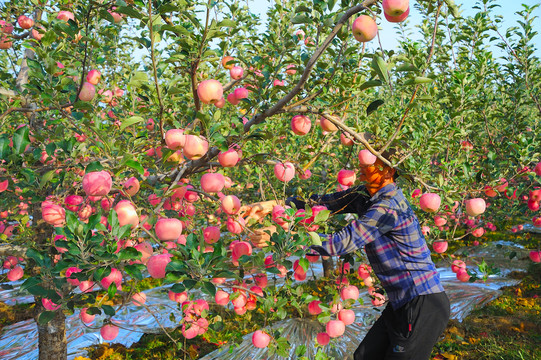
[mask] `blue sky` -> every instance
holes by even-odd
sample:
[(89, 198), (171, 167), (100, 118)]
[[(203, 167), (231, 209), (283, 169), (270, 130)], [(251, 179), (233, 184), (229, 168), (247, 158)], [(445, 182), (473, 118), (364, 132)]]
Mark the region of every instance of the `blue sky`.
[[(517, 25), (516, 20), (519, 18), (515, 12), (523, 10), (522, 3), (530, 6), (541, 3), (541, 0), (500, 0), (496, 2), (501, 6), (493, 9), (493, 13), (504, 16), (504, 21), (501, 25), (501, 33), (505, 36), (505, 30), (510, 27)], [(380, 32), (383, 47), (387, 50), (397, 46), (398, 31), (389, 23), (385, 23)], [(255, 13), (260, 15), (262, 19), (262, 23), (266, 23), (266, 12), (270, 3), (276, 0), (250, 0), (250, 9)], [(541, 6), (534, 11), (534, 15), (539, 16), (534, 23), (534, 29), (539, 33), (535, 38), (536, 55), (541, 58)], [(472, 9), (477, 1), (471, 0), (455, 0), (456, 4), (461, 6), (461, 11), (463, 11), (463, 16), (467, 16), (474, 15), (478, 10)], [(420, 23), (421, 17), (412, 6), (410, 14), (409, 26), (413, 26)], [(498, 54), (502, 53), (497, 49), (494, 50)]]

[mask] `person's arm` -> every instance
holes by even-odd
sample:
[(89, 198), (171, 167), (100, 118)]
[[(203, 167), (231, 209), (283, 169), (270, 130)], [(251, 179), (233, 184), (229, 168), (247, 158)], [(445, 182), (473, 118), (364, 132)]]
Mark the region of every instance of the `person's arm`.
[[(325, 195), (312, 195), (308, 201), (308, 205), (324, 205), (335, 214), (351, 213), (362, 214), (366, 212), (371, 205), (370, 200), (371, 196), (367, 192), (364, 186), (358, 186), (346, 190)], [(286, 205), (295, 204), (296, 208), (301, 209), (305, 209), (306, 202), (295, 197), (291, 197), (286, 200)]]
[(351, 253), (362, 248), (380, 236), (387, 233), (393, 229), (396, 222), (396, 213), (385, 207), (376, 207), (370, 209), (366, 214), (359, 219), (353, 221), (341, 230), (327, 236), (320, 246), (311, 246), (312, 249), (324, 256), (337, 256)]

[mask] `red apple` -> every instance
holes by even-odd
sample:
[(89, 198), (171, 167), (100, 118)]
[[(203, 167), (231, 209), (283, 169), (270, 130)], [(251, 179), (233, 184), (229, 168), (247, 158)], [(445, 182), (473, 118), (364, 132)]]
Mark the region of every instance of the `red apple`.
[(79, 94), (79, 99), (86, 102), (90, 101), (95, 97), (96, 91), (95, 86), (89, 82), (85, 82), (83, 85)]
[(329, 336), (329, 337), (334, 338), (339, 337), (343, 335), (345, 331), (345, 325), (342, 321), (338, 320), (330, 320), (326, 325), (326, 331)]
[(376, 156), (372, 154), (369, 150), (365, 149), (364, 149), (359, 152), (358, 157), (359, 161), (361, 165), (370, 165), (374, 164), (377, 158)]
[(234, 62), (233, 64), (234, 58), (231, 56), (227, 56), (223, 57), (221, 62), (223, 67), (226, 69), (230, 69), (233, 68), (234, 64)]
[(34, 21), (30, 18), (24, 15), (20, 15), (22, 16), (19, 16), (18, 21), (19, 26), (24, 29), (29, 29), (33, 27), (34, 23)]
[(139, 223), (139, 218), (134, 205), (128, 200), (122, 200), (114, 208), (117, 213), (119, 224), (121, 227), (128, 224), (132, 225), (132, 228), (137, 226)]
[(221, 209), (227, 214), (231, 215), (235, 214), (239, 211), (241, 204), (240, 200), (234, 195), (229, 195), (224, 197), (223, 197), (221, 201)]
[(360, 15), (353, 23), (352, 29), (354, 37), (357, 41), (362, 42), (366, 42), (370, 41), (376, 37), (378, 30), (377, 25), (373, 18), (369, 16), (365, 15)]
[(91, 83), (89, 84), (97, 85), (99, 82), (101, 78), (101, 74), (98, 70), (94, 69), (90, 71), (89, 72), (87, 75), (87, 82)]
[(252, 342), (255, 347), (260, 348), (266, 348), (269, 344), (271, 339), (269, 335), (261, 330), (258, 330), (253, 333), (252, 338)]
[(215, 302), (219, 305), (225, 306), (228, 304), (230, 296), (228, 295), (230, 294), (222, 290), (217, 290), (215, 294)]
[(230, 75), (231, 79), (236, 80), (238, 80), (242, 78), (243, 74), (243, 68), (239, 66), (233, 66), (230, 70)]
[(218, 160), (221, 166), (226, 167), (232, 167), (236, 165), (239, 160), (239, 155), (238, 153), (235, 149), (231, 148), (224, 152), (220, 152), (218, 155)]
[(481, 214), (485, 212), (486, 206), (485, 200), (481, 198), (473, 198), (475, 199), (470, 199), (465, 201), (466, 209), (466, 213), (470, 216), (474, 217)]
[(536, 263), (540, 263), (541, 261), (541, 251), (530, 251), (529, 256), (529, 257), (532, 261)]
[(82, 322), (86, 324), (90, 323), (94, 320), (95, 316), (96, 315), (91, 315), (87, 313), (88, 308), (86, 307), (85, 307), (81, 309), (80, 314), (79, 316)]
[(223, 96), (223, 88), (220, 82), (216, 80), (212, 79), (208, 79), (203, 81), (198, 85), (197, 92), (199, 98), (203, 103), (208, 104), (213, 104), (220, 100)]
[(356, 175), (354, 171), (350, 170), (343, 169), (338, 172), (337, 179), (339, 183), (340, 184), (346, 186), (352, 186), (354, 183), (356, 179)]
[(353, 310), (349, 309), (343, 309), (338, 312), (338, 319), (344, 323), (346, 325), (350, 325), (354, 323), (355, 319), (355, 314)]
[(410, 11), (409, 6), (406, 11), (403, 13), (399, 15), (395, 16), (389, 15), (386, 13), (384, 13), (384, 15), (387, 21), (393, 23), (399, 23), (405, 20), (409, 15)]
[(147, 268), (149, 273), (152, 278), (159, 279), (164, 278), (166, 274), (165, 269), (168, 263), (171, 262), (171, 254), (157, 254), (150, 257), (147, 264)]
[(427, 212), (436, 212), (439, 208), (441, 204), (441, 199), (439, 195), (434, 193), (426, 193), (422, 195), (421, 196), (419, 202), (421, 209)]
[(100, 334), (104, 340), (108, 341), (112, 341), (113, 340), (117, 337), (119, 333), (119, 329), (116, 325), (109, 324), (104, 326), (100, 329)]
[(409, 0), (383, 0), (382, 2), (382, 6), (385, 13), (386, 14), (392, 16), (398, 16), (406, 12), (409, 8)]
[(207, 140), (197, 135), (186, 135), (185, 143), (182, 150), (185, 157), (191, 160), (196, 160), (201, 158), (207, 153), (209, 145)]
[(342, 288), (342, 289), (340, 294), (343, 301), (344, 300), (349, 300), (347, 299), (357, 300), (359, 297), (359, 291), (357, 287), (352, 285)]
[(279, 180), (283, 182), (288, 182), (293, 179), (293, 178), (295, 174), (295, 168), (293, 164), (289, 162), (280, 162), (275, 164), (274, 169), (274, 173), (275, 175), (278, 179)]
[(74, 14), (72, 12), (68, 11), (59, 11), (59, 12), (56, 18), (67, 22), (70, 20), (75, 20)]
[(447, 250), (448, 246), (448, 242), (446, 241), (437, 241), (432, 244), (433, 248), (436, 253), (443, 253)]
[(210, 193), (217, 193), (221, 191), (224, 187), (225, 183), (225, 179), (223, 175), (219, 173), (207, 173), (202, 176), (200, 181), (201, 183), (201, 187), (205, 192)]
[(338, 129), (334, 123), (323, 117), (321, 118), (320, 119), (320, 126), (322, 129), (323, 130), (329, 132), (336, 132)]
[(311, 122), (309, 118), (303, 115), (297, 115), (292, 118), (291, 123), (291, 128), (293, 132), (297, 135), (306, 135), (310, 130), (311, 126)]
[(156, 223), (155, 228), (155, 232), (158, 239), (162, 241), (176, 241), (181, 234), (183, 226), (181, 221), (177, 219), (171, 218), (160, 218)]
[(318, 333), (316, 337), (316, 340), (320, 346), (326, 346), (330, 341), (330, 335), (325, 332), (320, 332), (322, 333)]

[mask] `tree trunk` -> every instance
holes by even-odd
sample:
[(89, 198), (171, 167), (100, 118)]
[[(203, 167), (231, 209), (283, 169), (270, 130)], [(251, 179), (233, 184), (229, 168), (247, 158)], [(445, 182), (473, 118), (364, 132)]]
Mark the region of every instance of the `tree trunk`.
[(324, 272), (324, 277), (331, 277), (333, 270), (334, 267), (332, 257), (330, 257), (322, 259), (323, 268)]
[(39, 360), (67, 360), (67, 343), (65, 327), (65, 322), (66, 318), (62, 310), (57, 310), (54, 318), (46, 324), (40, 325), (37, 321), (39, 313), (45, 310), (41, 304), (40, 298), (36, 298), (36, 315), (35, 319), (38, 326), (39, 348)]

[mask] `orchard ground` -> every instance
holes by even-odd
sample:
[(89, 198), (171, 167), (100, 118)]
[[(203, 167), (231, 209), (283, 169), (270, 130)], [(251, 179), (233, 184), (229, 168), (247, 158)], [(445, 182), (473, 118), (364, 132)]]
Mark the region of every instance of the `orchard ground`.
[[(526, 272), (512, 272), (508, 277), (520, 280), (520, 285), (502, 288), (503, 294), (483, 307), (475, 310), (462, 321), (451, 320), (445, 332), (442, 340), (437, 343), (432, 355), (433, 360), (488, 360), (492, 359), (519, 360), (538, 360), (538, 349), (541, 336), (541, 264), (532, 262)], [(129, 348), (113, 343), (104, 343), (88, 349), (88, 357), (78, 357), (77, 360), (128, 360), (159, 359), (170, 360), (184, 358), (184, 353), (175, 349), (175, 346), (165, 334), (145, 334), (140, 341)], [(185, 342), (190, 354), (185, 359), (197, 359), (202, 356), (239, 339), (231, 338), (214, 339), (210, 340), (199, 337)], [(10, 306), (0, 303), (0, 332), (3, 327), (32, 317), (35, 308), (33, 304)], [(242, 336), (258, 329), (250, 320), (240, 319), (229, 313), (229, 317), (224, 323), (224, 330), (242, 327)], [(490, 235), (494, 239), (502, 239), (527, 246), (536, 240), (531, 234), (514, 235), (495, 233)], [(138, 284), (137, 291), (142, 291), (154, 287), (159, 281), (149, 278)], [(466, 245), (471, 244), (472, 240), (454, 243), (448, 251), (450, 253)], [(439, 266), (449, 265), (451, 261), (441, 256)], [(181, 337), (181, 330), (172, 331), (172, 336), (176, 338)]]

